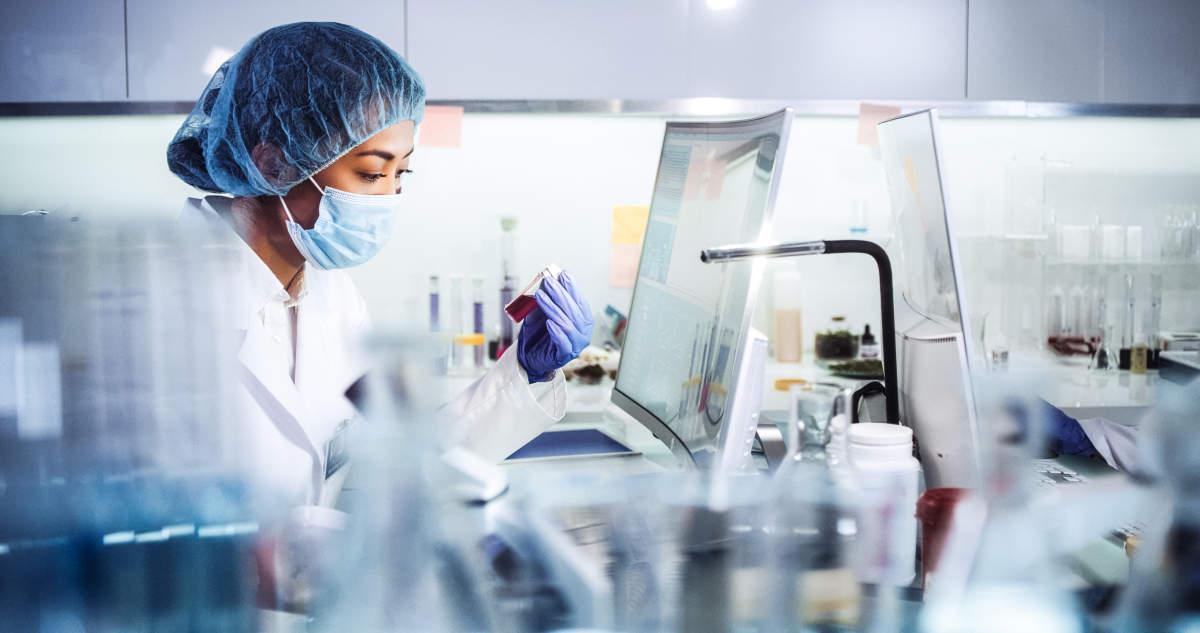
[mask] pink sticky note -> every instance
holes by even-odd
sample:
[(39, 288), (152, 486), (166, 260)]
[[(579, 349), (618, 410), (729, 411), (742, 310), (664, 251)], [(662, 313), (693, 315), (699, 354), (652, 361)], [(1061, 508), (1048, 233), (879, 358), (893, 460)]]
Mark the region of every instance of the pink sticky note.
[(704, 155), (693, 154), (689, 162), (682, 196), (684, 201), (690, 201), (698, 199), (705, 183), (705, 174), (708, 160)]
[(862, 145), (875, 146), (879, 145), (877, 125), (886, 120), (897, 117), (901, 114), (901, 109), (897, 107), (875, 104), (861, 103), (859, 110), (859, 121), (857, 143)]
[(610, 263), (610, 286), (617, 288), (631, 288), (635, 286), (641, 251), (641, 244), (613, 244), (611, 248)]
[(706, 200), (719, 200), (721, 196), (727, 165), (727, 161), (723, 160), (715, 160), (709, 164), (709, 169), (708, 178), (705, 190), (705, 196)]
[(419, 127), (417, 143), (423, 147), (460, 147), (464, 108), (460, 106), (426, 106), (423, 120)]

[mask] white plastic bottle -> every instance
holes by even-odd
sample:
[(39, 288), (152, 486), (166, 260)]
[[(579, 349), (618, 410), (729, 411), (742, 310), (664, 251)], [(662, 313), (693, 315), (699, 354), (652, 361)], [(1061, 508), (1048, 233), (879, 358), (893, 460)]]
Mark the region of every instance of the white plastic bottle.
[(875, 423), (850, 424), (848, 456), (862, 499), (861, 525), (859, 530), (860, 576), (863, 582), (900, 586), (909, 585), (915, 576), (915, 554), (917, 534), (916, 506), (919, 494), (920, 463), (913, 457), (913, 436), (910, 428), (895, 424)]

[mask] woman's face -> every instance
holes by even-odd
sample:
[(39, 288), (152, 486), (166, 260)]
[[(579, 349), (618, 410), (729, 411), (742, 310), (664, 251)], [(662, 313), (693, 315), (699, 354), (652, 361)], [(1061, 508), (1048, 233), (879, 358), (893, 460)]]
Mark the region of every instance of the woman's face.
[[(322, 188), (330, 187), (350, 193), (374, 195), (400, 193), (402, 189), (402, 176), (407, 170), (414, 147), (414, 121), (405, 120), (384, 129), (362, 143), (313, 177)], [(317, 218), (321, 192), (307, 180), (295, 186), (284, 198), (297, 223), (306, 229), (312, 227)]]

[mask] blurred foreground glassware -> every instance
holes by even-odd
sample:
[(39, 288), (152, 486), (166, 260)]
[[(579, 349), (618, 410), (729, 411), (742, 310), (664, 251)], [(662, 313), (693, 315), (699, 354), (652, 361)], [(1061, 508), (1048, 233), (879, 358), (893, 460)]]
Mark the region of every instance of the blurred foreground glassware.
[(1112, 630), (1123, 633), (1137, 631), (1192, 631), (1200, 621), (1200, 488), (1195, 484), (1200, 478), (1200, 437), (1195, 426), (1200, 417), (1200, 400), (1196, 398), (1197, 381), (1189, 385), (1167, 385), (1162, 391), (1151, 420), (1143, 423), (1140, 439), (1143, 444), (1141, 474), (1151, 480), (1159, 512), (1156, 518), (1148, 520), (1140, 544), (1132, 555), (1129, 583), (1122, 595)]
[(454, 629), (455, 608), (443, 600), (462, 587), (445, 586), (437, 575), (438, 553), (446, 547), (440, 539), (442, 522), (436, 490), (429, 478), (439, 470), (441, 450), (436, 411), (445, 394), (428, 370), (440, 350), (438, 342), (422, 337), (413, 338), (377, 336), (366, 342), (372, 361), (359, 398), (364, 421), (352, 445), (357, 490), (347, 503), (349, 514), (344, 536), (336, 545), (334, 574), (322, 585), (313, 613), (316, 630), (371, 632), (404, 630), (437, 631)]
[(252, 478), (253, 441), (243, 430), (236, 373), (237, 334), (227, 298), (239, 247), (231, 231), (181, 221), (89, 222), (53, 217), (0, 217), (0, 414), (0, 623), (3, 630), (156, 631), (160, 630), (247, 631), (255, 630), (255, 551), (260, 523), (272, 520), (277, 510)]
[(1060, 549), (1052, 521), (1041, 520), (1033, 502), (1037, 491), (1031, 459), (1042, 450), (1043, 408), (1035, 396), (1038, 376), (987, 373), (976, 381), (975, 395), (981, 423), (980, 457), (984, 474), (979, 492), (956, 502), (953, 522), (940, 555), (932, 584), (925, 589), (925, 607), (921, 616), (922, 629), (931, 633), (1037, 629), (1065, 633), (1082, 632), (1082, 620), (1076, 598), (1057, 582), (1053, 566)]

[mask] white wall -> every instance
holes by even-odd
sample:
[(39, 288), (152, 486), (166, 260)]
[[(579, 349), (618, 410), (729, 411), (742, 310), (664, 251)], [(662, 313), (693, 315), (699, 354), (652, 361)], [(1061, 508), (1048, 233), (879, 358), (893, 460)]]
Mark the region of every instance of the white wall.
[[(379, 325), (426, 327), (428, 275), (485, 275), (489, 324), (498, 322), (496, 272), (499, 256), (499, 216), (520, 216), (518, 268), (526, 276), (555, 261), (575, 273), (597, 312), (608, 302), (624, 310), (631, 291), (608, 288), (609, 231), (612, 205), (649, 203), (666, 116), (467, 114), (460, 148), (419, 148), (411, 164), (415, 172), (405, 186), (407, 205), (395, 239), (376, 259), (354, 272)], [(1154, 230), (1164, 204), (1173, 200), (1200, 201), (1200, 120), (1086, 119), (943, 119), (946, 176), (974, 313), (1001, 312), (1013, 289), (1031, 283), (1007, 273), (1018, 255), (972, 235), (1043, 231), (1046, 206), (1054, 206), (1061, 222), (1147, 223), (1147, 255), (1157, 252)], [(178, 213), (183, 198), (194, 193), (166, 170), (165, 147), (183, 117), (176, 116), (0, 118), (0, 214), (39, 208), (63, 214), (142, 217)], [(845, 237), (854, 199), (866, 201), (870, 237), (885, 242), (890, 234), (890, 216), (876, 151), (855, 144), (857, 123), (854, 117), (798, 117), (793, 128), (776, 213), (776, 236), (782, 240)], [(846, 314), (852, 324), (878, 323), (873, 264), (865, 257), (837, 256), (772, 263), (799, 268), (805, 275), (806, 334), (822, 327), (832, 313)], [(1178, 325), (1200, 325), (1199, 275), (1180, 274), (1165, 308)], [(1042, 158), (1051, 160), (1050, 175), (1043, 177)], [(1095, 195), (1106, 186), (1112, 195)]]

